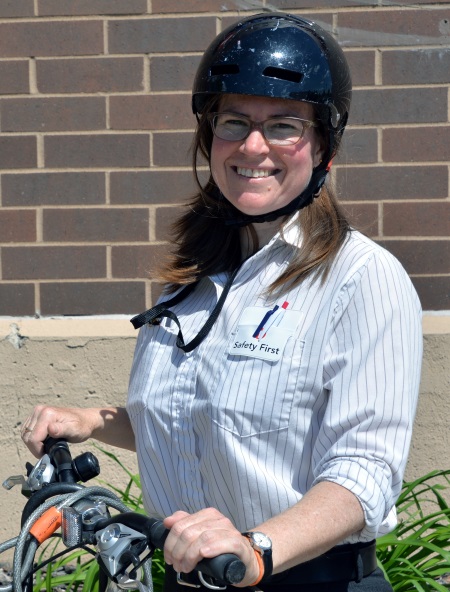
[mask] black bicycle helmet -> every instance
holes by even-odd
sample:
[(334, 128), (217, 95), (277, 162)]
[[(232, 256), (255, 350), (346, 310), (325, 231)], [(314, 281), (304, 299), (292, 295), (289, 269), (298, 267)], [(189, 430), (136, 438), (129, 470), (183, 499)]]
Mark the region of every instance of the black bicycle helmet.
[(328, 145), (322, 161), (314, 170), (308, 187), (288, 206), (263, 216), (249, 216), (242, 214), (240, 224), (272, 220), (307, 206), (319, 192), (326, 178), (331, 161), (335, 154), (347, 122), (351, 99), (351, 78), (349, 68), (343, 52), (335, 39), (318, 24), (300, 17), (283, 13), (271, 12), (249, 17), (229, 27), (216, 37), (204, 53), (194, 81), (192, 99), (193, 114), (200, 115), (211, 97), (223, 94), (237, 94), (305, 101), (314, 105), (319, 120), (328, 132)]

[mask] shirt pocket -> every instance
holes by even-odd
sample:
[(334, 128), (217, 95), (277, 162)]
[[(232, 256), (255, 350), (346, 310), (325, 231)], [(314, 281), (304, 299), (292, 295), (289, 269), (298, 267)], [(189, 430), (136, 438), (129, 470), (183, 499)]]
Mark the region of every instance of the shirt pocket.
[(217, 374), (214, 388), (210, 391), (208, 413), (214, 426), (240, 438), (247, 438), (287, 429), (289, 424), (296, 393), (302, 380), (303, 371), (301, 366), (304, 342), (290, 337), (287, 342), (281, 359), (277, 362), (242, 356), (226, 355), (221, 371)]

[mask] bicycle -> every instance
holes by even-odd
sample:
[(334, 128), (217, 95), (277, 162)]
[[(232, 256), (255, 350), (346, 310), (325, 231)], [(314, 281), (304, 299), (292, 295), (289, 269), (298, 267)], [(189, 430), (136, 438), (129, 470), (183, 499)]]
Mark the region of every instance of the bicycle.
[[(99, 592), (114, 590), (137, 590), (141, 592), (152, 592), (151, 559), (155, 550), (163, 548), (168, 532), (160, 520), (131, 511), (114, 493), (103, 487), (81, 485), (101, 473), (98, 459), (89, 451), (73, 459), (67, 441), (48, 438), (44, 443), (44, 456), (33, 466), (27, 463), (27, 476), (12, 476), (5, 480), (3, 487), (8, 490), (20, 483), (24, 495), (29, 498), (23, 509), (20, 535), (0, 545), (0, 554), (14, 547), (13, 574), (13, 583), (0, 586), (0, 592), (33, 592), (33, 574), (43, 566), (35, 564), (35, 555), (41, 544), (53, 536), (60, 536), (68, 552), (81, 548), (94, 555), (99, 566)], [(214, 558), (202, 560), (196, 567), (199, 579), (204, 586), (212, 590), (224, 590), (226, 586), (240, 583), (245, 575), (245, 566), (236, 555), (225, 554)], [(183, 578), (183, 574), (178, 574), (178, 582), (190, 586)], [(112, 516), (110, 508), (119, 512)]]

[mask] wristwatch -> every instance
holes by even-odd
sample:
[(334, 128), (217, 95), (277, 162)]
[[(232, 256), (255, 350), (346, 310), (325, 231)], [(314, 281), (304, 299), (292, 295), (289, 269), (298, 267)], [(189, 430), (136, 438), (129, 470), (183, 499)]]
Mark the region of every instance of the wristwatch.
[(264, 567), (264, 574), (262, 579), (269, 577), (272, 573), (273, 569), (272, 552), (272, 542), (270, 538), (262, 532), (256, 531), (248, 531), (241, 534), (250, 540), (249, 541), (253, 549), (261, 554)]

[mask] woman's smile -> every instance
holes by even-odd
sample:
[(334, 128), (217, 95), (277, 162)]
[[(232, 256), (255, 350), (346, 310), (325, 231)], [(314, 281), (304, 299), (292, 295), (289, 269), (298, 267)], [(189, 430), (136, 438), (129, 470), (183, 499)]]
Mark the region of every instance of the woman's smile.
[(277, 174), (279, 171), (279, 169), (273, 169), (251, 168), (247, 168), (241, 167), (235, 166), (237, 167), (233, 167), (238, 175), (249, 178), (262, 178), (271, 176)]

